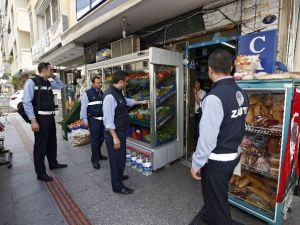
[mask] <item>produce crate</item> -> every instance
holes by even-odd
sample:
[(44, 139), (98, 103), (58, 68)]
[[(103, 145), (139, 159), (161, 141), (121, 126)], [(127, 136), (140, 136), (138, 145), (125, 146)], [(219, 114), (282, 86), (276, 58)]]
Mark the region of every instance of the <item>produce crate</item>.
[(79, 119), (80, 117), (80, 108), (81, 104), (79, 100), (78, 102), (75, 103), (70, 112), (66, 115), (61, 123), (62, 127), (62, 136), (64, 140), (68, 140), (68, 134), (67, 136), (68, 130), (68, 124), (72, 123)]

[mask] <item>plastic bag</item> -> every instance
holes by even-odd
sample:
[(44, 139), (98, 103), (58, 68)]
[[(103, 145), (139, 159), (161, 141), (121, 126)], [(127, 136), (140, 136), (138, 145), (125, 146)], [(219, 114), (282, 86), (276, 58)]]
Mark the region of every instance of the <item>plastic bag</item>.
[(84, 145), (88, 144), (90, 139), (90, 134), (89, 130), (83, 129), (79, 129), (75, 130), (72, 130), (70, 137), (71, 135), (70, 142), (71, 142), (73, 146), (77, 146)]

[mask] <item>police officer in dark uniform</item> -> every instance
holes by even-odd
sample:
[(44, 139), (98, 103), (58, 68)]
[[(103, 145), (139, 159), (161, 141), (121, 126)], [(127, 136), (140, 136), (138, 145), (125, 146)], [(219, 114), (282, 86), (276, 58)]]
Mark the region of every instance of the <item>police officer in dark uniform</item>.
[(132, 99), (125, 98), (122, 91), (126, 88), (128, 79), (129, 79), (128, 74), (124, 71), (119, 70), (114, 73), (112, 79), (112, 85), (105, 91), (103, 105), (105, 131), (104, 134), (106, 144), (109, 158), (111, 173), (111, 178), (112, 188), (114, 192), (124, 194), (129, 194), (133, 193), (133, 189), (129, 188), (124, 185), (122, 181), (129, 178), (128, 176), (123, 174), (124, 172), (126, 160), (126, 131), (129, 126), (129, 121), (128, 106), (132, 106), (138, 104), (147, 104), (149, 101), (136, 101)]
[(208, 95), (204, 98), (202, 107), (203, 113), (200, 123), (200, 134), (195, 152), (193, 156), (191, 172), (192, 177), (198, 180), (201, 179), (204, 202), (204, 206), (200, 213), (201, 218), (208, 221), (208, 225), (229, 225), (234, 224), (231, 218), (230, 210), (228, 200), (228, 182), (233, 173), (234, 169), (238, 163), (240, 158), (239, 146), (244, 135), (245, 129), (245, 119), (248, 108), (248, 96), (236, 83), (231, 75), (232, 65), (232, 56), (226, 50), (217, 50), (211, 54), (208, 61), (209, 71), (209, 77), (213, 83), (212, 88)]
[(95, 169), (100, 169), (99, 160), (107, 160), (107, 157), (101, 154), (101, 148), (104, 141), (104, 135), (103, 114), (102, 110), (103, 100), (103, 93), (101, 89), (102, 87), (102, 80), (100, 76), (96, 76), (92, 78), (92, 87), (84, 92), (81, 99), (81, 105), (80, 118), (83, 120), (86, 127), (89, 127), (90, 132), (91, 146), (92, 152), (91, 161)]
[(53, 75), (53, 71), (51, 65), (48, 63), (43, 62), (38, 65), (39, 75), (37, 75), (33, 78), (27, 80), (24, 87), (23, 105), (26, 113), (31, 122), (31, 127), (34, 134), (34, 148), (33, 152), (35, 171), (37, 175), (37, 179), (47, 182), (53, 180), (51, 176), (47, 176), (44, 161), (45, 156), (47, 156), (50, 170), (64, 168), (68, 166), (65, 164), (59, 164), (57, 160), (57, 149), (56, 128), (54, 114), (55, 116), (55, 110), (54, 97), (52, 89), (62, 89), (64, 85), (61, 80)]

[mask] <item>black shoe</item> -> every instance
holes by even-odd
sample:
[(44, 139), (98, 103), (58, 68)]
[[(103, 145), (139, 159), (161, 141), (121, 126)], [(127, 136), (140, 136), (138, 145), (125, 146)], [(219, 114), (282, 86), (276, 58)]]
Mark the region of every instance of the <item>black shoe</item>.
[(51, 170), (56, 169), (66, 168), (68, 166), (65, 164), (58, 164), (60, 163), (56, 164), (55, 166), (49, 166), (50, 171)]
[(125, 187), (119, 191), (114, 191), (115, 193), (126, 194), (131, 194), (135, 191), (133, 189), (126, 187)]
[(193, 219), (189, 224), (190, 225), (198, 225), (202, 224), (200, 225), (208, 224), (208, 218), (206, 213), (206, 209), (205, 206), (203, 206), (196, 216)]
[(99, 163), (97, 164), (93, 164), (93, 167), (98, 170), (100, 169), (100, 164)]
[(122, 180), (126, 180), (130, 178), (129, 177), (128, 175), (123, 175), (122, 178)]
[(100, 155), (99, 160), (107, 160), (108, 158), (106, 156), (102, 155)]
[(52, 177), (47, 175), (48, 174), (43, 174), (45, 175), (37, 175), (37, 179), (45, 182), (49, 182), (53, 180), (53, 178)]

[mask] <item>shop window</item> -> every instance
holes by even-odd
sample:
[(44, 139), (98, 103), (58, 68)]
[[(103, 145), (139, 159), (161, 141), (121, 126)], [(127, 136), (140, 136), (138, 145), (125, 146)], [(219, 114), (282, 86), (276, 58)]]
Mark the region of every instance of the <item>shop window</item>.
[(52, 10), (52, 23), (54, 23), (58, 18), (58, 5), (57, 0), (52, 0), (51, 4)]
[(98, 6), (104, 3), (107, 0), (76, 0), (76, 14), (77, 20), (81, 19), (84, 16), (90, 12)]
[(32, 13), (31, 9), (30, 8), (29, 15), (30, 29), (30, 33), (31, 45), (33, 45), (34, 41), (34, 35), (33, 28)]
[(51, 26), (51, 18), (50, 5), (49, 5), (46, 10), (45, 12), (46, 24), (46, 29), (48, 30)]
[(38, 31), (38, 37), (39, 39), (42, 38), (43, 34), (44, 35), (46, 31), (45, 21), (45, 17), (43, 16), (39, 16), (37, 17)]

